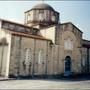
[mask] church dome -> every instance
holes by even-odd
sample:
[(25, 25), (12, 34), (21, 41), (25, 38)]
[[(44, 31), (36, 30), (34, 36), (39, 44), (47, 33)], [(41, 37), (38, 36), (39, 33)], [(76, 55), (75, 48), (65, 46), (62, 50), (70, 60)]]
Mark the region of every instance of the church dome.
[(59, 20), (59, 13), (53, 9), (54, 8), (49, 5), (44, 3), (40, 3), (42, 4), (38, 4), (36, 5), (31, 9), (26, 12), (25, 13), (25, 23), (29, 25), (29, 26), (33, 26), (38, 25), (47, 26), (51, 25), (58, 24)]
[(54, 11), (54, 10), (51, 6), (47, 4), (41, 3), (42, 4), (38, 4), (33, 7), (32, 10), (42, 9), (43, 10), (50, 10)]

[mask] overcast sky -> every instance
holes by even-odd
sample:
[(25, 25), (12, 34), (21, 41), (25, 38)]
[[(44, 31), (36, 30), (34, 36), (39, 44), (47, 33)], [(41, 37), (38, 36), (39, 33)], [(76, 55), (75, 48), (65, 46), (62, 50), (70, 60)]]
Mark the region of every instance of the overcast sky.
[[(46, 3), (50, 5), (57, 11), (60, 13), (60, 22), (62, 23), (67, 22), (71, 22), (77, 26), (82, 32), (83, 30), (83, 38), (86, 39), (90, 40), (90, 1), (53, 1), (55, 0), (51, 1), (46, 0), (48, 1), (43, 0), (45, 1), (43, 2)], [(41, 1), (36, 0), (38, 1), (33, 0), (35, 1), (0, 1), (0, 18), (9, 20), (17, 22), (24, 23), (24, 12), (30, 9), (35, 5), (39, 3), (41, 3)]]

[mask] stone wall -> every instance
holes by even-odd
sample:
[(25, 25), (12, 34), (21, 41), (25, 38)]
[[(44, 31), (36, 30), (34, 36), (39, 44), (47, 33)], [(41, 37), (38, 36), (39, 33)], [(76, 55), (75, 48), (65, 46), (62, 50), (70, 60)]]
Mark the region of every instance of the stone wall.
[[(14, 36), (13, 34), (12, 38), (11, 51), (10, 67), (10, 75), (15, 75), (15, 76), (19, 75), (23, 76), (34, 75), (43, 75), (47, 73), (47, 66), (46, 64), (48, 60), (48, 56), (47, 52), (48, 53), (47, 49), (50, 42), (50, 41), (45, 40), (41, 40), (32, 38), (23, 37), (19, 36)], [(31, 50), (31, 54), (29, 58), (30, 58), (30, 61), (26, 61), (26, 63), (22, 62), (25, 60), (25, 51), (23, 51), (27, 48)], [(38, 58), (39, 50), (42, 50), (43, 52), (43, 61), (42, 59), (40, 63), (39, 64)]]
[(90, 73), (90, 48), (82, 47), (82, 72), (85, 73)]
[[(46, 40), (42, 40), (34, 38), (31, 38), (19, 36), (12, 36), (11, 52), (10, 67), (10, 75), (16, 75), (14, 76), (20, 75), (25, 76), (32, 75), (30, 76), (37, 75), (52, 75), (63, 74), (65, 71), (65, 58), (68, 56), (70, 56), (71, 60), (71, 72), (75, 74), (83, 72), (82, 71), (82, 64), (83, 56), (82, 58), (83, 53), (87, 53), (86, 52), (85, 50), (82, 50), (82, 32), (79, 31), (76, 27), (71, 24), (70, 24), (66, 26), (65, 25), (57, 26), (46, 29), (42, 29), (39, 34), (40, 35), (41, 35), (52, 40), (53, 42), (51, 43), (50, 41)], [(31, 53), (29, 57), (30, 59), (30, 63), (29, 61), (25, 62), (27, 63), (25, 67), (25, 63), (23, 62), (25, 59), (25, 51), (23, 51), (27, 48), (30, 48)], [(41, 50), (43, 54), (41, 54), (42, 58), (40, 62), (39, 57), (39, 51)], [(68, 41), (66, 40), (70, 40), (69, 43), (66, 44), (64, 43)], [(68, 47), (64, 45), (68, 45), (69, 44), (69, 46)], [(85, 56), (84, 58), (86, 58)]]
[(39, 33), (38, 34), (42, 36), (51, 40), (52, 40), (53, 43), (55, 43), (55, 26), (51, 26), (53, 27), (41, 29)]
[[(71, 71), (74, 73), (81, 73), (81, 49), (82, 43), (81, 45), (82, 37), (82, 32), (81, 32), (74, 26), (70, 23), (66, 24), (63, 24), (59, 26), (57, 26), (55, 32), (56, 30), (56, 36), (55, 34), (56, 38), (55, 36), (56, 40), (56, 44), (60, 45), (59, 46), (59, 73), (64, 73), (65, 67), (65, 58), (66, 56), (70, 56), (71, 58), (72, 65), (71, 66)], [(70, 39), (73, 46), (72, 48), (69, 48), (69, 45), (66, 49), (65, 43), (69, 37), (69, 39)]]

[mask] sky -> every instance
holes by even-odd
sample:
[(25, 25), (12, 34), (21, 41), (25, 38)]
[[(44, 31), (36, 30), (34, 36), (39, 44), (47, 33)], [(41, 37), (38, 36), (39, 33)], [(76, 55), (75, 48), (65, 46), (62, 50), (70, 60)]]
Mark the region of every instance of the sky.
[[(57, 11), (60, 13), (60, 22), (63, 23), (67, 22), (71, 22), (79, 28), (83, 33), (83, 38), (85, 39), (90, 40), (90, 1), (76, 1), (78, 0), (74, 1), (64, 1), (66, 0), (62, 1), (64, 0), (57, 1), (51, 0), (53, 1), (44, 0), (44, 3), (46, 3), (50, 5)], [(24, 12), (31, 9), (33, 6), (42, 2), (42, 0), (37, 1), (39, 0), (34, 1), (36, 0), (31, 1), (27, 0), (27, 1), (22, 0), (24, 1), (0, 1), (0, 18), (3, 19), (9, 20), (21, 23), (24, 23)]]

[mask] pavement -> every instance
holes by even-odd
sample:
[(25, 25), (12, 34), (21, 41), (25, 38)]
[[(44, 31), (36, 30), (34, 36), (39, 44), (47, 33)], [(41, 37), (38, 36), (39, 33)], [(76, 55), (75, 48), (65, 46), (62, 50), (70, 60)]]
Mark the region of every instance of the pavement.
[(35, 89), (40, 90), (90, 90), (90, 80), (86, 80), (82, 81), (84, 80), (80, 81), (71, 81), (67, 80), (69, 81), (65, 80), (60, 80), (54, 79), (50, 80), (46, 79), (35, 79), (37, 80), (33, 79), (28, 79), (30, 80), (16, 80), (4, 81), (0, 81), (0, 89), (2, 90), (3, 89), (7, 89), (5, 90), (10, 89), (20, 90), (18, 89), (22, 90), (25, 89), (25, 90), (27, 89), (32, 90), (34, 89), (37, 90)]
[(65, 78), (53, 79), (41, 79), (35, 78), (37, 79), (33, 78), (35, 79), (30, 79), (26, 78), (28, 79), (18, 78), (16, 79), (14, 78), (0, 77), (0, 89), (26, 89), (24, 90), (28, 89), (31, 90), (36, 89), (41, 90), (39, 89), (44, 90), (50, 90), (48, 89), (53, 90), (90, 90), (90, 76), (87, 76), (77, 77), (76, 76), (72, 78), (71, 77), (67, 78), (63, 77)]

